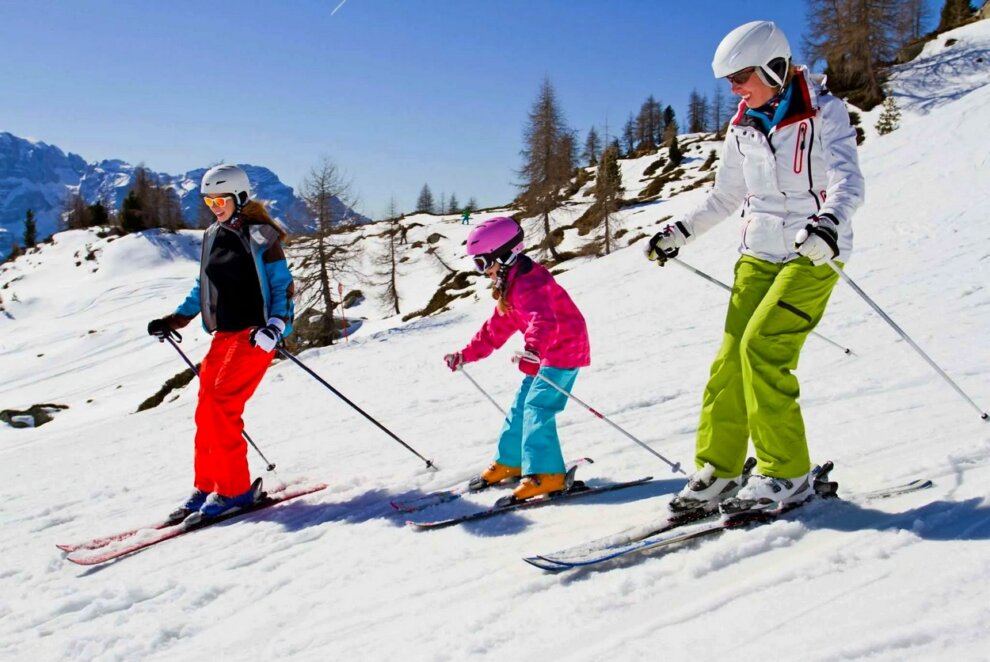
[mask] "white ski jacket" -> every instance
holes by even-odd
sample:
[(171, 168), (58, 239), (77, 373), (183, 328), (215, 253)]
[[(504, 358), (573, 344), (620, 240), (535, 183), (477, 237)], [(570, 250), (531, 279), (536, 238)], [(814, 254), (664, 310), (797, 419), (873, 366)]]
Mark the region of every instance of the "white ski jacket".
[(855, 131), (843, 102), (823, 89), (824, 76), (811, 76), (805, 67), (800, 67), (794, 78), (792, 95), (786, 114), (766, 135), (757, 126), (758, 121), (745, 114), (746, 106), (742, 103), (728, 130), (713, 189), (703, 203), (681, 220), (688, 233), (689, 242), (727, 217), (742, 205), (742, 232), (740, 252), (769, 262), (784, 263), (801, 257), (794, 248), (795, 236), (814, 215), (830, 214), (838, 223), (840, 261), (849, 261), (853, 243), (852, 216), (864, 200), (864, 181), (858, 162)]

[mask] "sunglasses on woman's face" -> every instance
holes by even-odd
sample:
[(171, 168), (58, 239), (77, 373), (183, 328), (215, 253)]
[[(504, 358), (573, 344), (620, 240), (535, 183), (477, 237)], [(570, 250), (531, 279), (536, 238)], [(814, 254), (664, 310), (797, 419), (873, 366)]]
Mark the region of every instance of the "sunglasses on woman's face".
[(755, 67), (748, 67), (725, 77), (730, 83), (741, 86), (747, 83), (755, 71)]
[(204, 196), (203, 199), (204, 203), (210, 208), (217, 207), (221, 209), (225, 208), (229, 199), (225, 196), (213, 197)]

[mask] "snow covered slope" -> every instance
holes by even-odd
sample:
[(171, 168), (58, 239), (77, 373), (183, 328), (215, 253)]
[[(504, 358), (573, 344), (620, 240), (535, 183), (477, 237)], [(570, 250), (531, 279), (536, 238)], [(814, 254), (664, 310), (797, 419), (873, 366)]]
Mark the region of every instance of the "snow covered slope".
[[(484, 466), (492, 451), (501, 417), (463, 376), (448, 373), (440, 356), (463, 345), (492, 308), (483, 290), (454, 302), (448, 312), (403, 323), (397, 318), (373, 319), (347, 344), (302, 353), (301, 359), (443, 469), (435, 474), (289, 362), (274, 365), (245, 413), (246, 427), (279, 470), (268, 482), (306, 477), (331, 484), (326, 492), (175, 540), (120, 562), (88, 570), (67, 563), (53, 546), (153, 520), (185, 495), (190, 479), (195, 387), (149, 412), (133, 414), (137, 404), (183, 367), (172, 349), (145, 336), (144, 324), (180, 302), (195, 276), (196, 234), (130, 236), (109, 243), (84, 233), (70, 233), (0, 271), (0, 408), (23, 408), (42, 401), (70, 405), (43, 428), (0, 429), (0, 658), (54, 660), (335, 659), (686, 659), (988, 659), (990, 611), (984, 590), (990, 578), (990, 428), (844, 284), (838, 286), (819, 332), (855, 350), (853, 357), (811, 337), (798, 370), (813, 455), (836, 462), (834, 474), (847, 501), (809, 506), (798, 518), (590, 571), (546, 576), (519, 559), (622, 529), (654, 515), (684, 480), (578, 406), (566, 409), (559, 422), (566, 456), (596, 458), (580, 475), (591, 482), (653, 474), (658, 480), (644, 487), (436, 532), (414, 533), (389, 508), (388, 499), (448, 486)], [(869, 199), (856, 218), (856, 254), (847, 272), (984, 407), (990, 406), (990, 233), (984, 201), (990, 198), (990, 64), (990, 20), (955, 31), (956, 45), (930, 49), (893, 78), (900, 94), (947, 52), (974, 68), (937, 103), (906, 107), (901, 128), (885, 137), (870, 135), (861, 152)], [(726, 293), (683, 269), (648, 264), (637, 245), (602, 258), (577, 260), (560, 278), (590, 322), (594, 364), (578, 378), (575, 393), (665, 455), (689, 463), (702, 389), (721, 335)], [(681, 253), (684, 261), (730, 282), (739, 228), (732, 218)], [(630, 238), (693, 205), (705, 191), (699, 189), (623, 211)], [(508, 361), (516, 341), (470, 371), (497, 401), (507, 404), (520, 378)], [(936, 481), (932, 490), (881, 502), (857, 498), (870, 489), (921, 475)], [(422, 256), (407, 263), (411, 278), (428, 291), (410, 294), (410, 310), (432, 293), (437, 270)], [(446, 238), (436, 244), (453, 261), (466, 231), (452, 219), (431, 220)], [(198, 361), (209, 341), (199, 329), (189, 327), (183, 347)], [(469, 504), (454, 501), (422, 516), (463, 513)], [(253, 472), (264, 475), (264, 465), (251, 453)]]

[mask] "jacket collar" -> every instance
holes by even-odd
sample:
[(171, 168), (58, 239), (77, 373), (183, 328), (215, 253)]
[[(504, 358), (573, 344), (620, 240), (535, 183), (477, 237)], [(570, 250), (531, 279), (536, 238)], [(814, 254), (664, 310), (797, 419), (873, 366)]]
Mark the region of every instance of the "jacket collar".
[[(775, 118), (776, 122), (769, 130), (777, 130), (788, 125), (796, 123), (814, 116), (818, 109), (819, 89), (825, 78), (812, 77), (806, 66), (800, 66), (794, 76), (786, 93), (787, 97), (787, 105), (781, 118)], [(760, 120), (751, 116), (745, 103), (740, 101), (737, 112), (732, 121), (732, 125), (751, 125), (765, 130), (765, 127), (759, 126)]]

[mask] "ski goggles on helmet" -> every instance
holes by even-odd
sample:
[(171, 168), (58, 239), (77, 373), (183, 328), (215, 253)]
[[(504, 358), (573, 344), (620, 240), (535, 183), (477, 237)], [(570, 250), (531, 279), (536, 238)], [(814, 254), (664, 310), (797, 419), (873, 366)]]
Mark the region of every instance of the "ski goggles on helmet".
[(226, 196), (220, 196), (216, 197), (204, 196), (203, 199), (204, 203), (211, 209), (215, 207), (222, 209), (224, 209), (229, 201), (232, 201)]
[(473, 262), (476, 269), (479, 273), (483, 273), (496, 263), (496, 259), (486, 253), (482, 255), (477, 255), (473, 256)]
[(484, 273), (495, 264), (504, 265), (511, 265), (517, 257), (515, 253), (508, 252), (502, 254), (498, 257), (495, 257), (490, 254), (481, 254), (472, 256), (473, 263), (476, 269), (480, 273)]
[(730, 83), (741, 86), (746, 84), (749, 80), (751, 76), (755, 73), (756, 69), (755, 67), (748, 67), (727, 76), (726, 78)]

